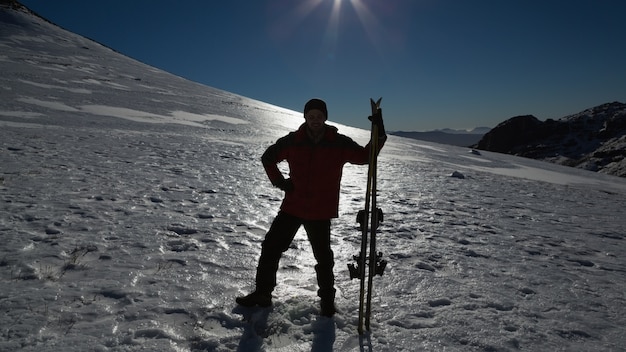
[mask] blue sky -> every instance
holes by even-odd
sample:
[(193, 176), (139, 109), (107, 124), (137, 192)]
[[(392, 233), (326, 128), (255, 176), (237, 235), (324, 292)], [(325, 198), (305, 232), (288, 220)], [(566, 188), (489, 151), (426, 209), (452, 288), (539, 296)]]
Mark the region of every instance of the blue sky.
[(626, 100), (626, 1), (616, 0), (238, 0), (219, 1), (199, 0), (118, 0), (96, 1), (72, 0), (20, 0), (24, 5), (62, 27), (97, 41), (140, 61), (203, 84), (298, 111), (310, 97), (318, 97), (327, 101), (330, 120), (357, 127), (368, 128), (369, 98), (383, 97), (383, 110), (387, 130), (419, 131), (446, 128), (492, 127), (515, 115), (532, 114), (540, 119), (559, 118), (606, 102)]

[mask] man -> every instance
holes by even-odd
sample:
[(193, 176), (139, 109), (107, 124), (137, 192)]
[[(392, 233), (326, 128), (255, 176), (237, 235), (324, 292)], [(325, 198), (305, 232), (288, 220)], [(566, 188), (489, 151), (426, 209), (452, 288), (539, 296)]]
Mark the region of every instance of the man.
[[(248, 295), (235, 298), (238, 304), (248, 307), (258, 306), (267, 307), (271, 305), (271, 294), (276, 284), (276, 274), (282, 253), (288, 249), (300, 226), (304, 226), (317, 263), (315, 267), (319, 289), (318, 294), (321, 300), (321, 315), (331, 317), (335, 314), (334, 255), (330, 245), (330, 220), (338, 216), (338, 209), (341, 179), (343, 166), (346, 162), (362, 165), (368, 163), (370, 144), (362, 147), (345, 135), (339, 134), (337, 128), (327, 125), (328, 112), (325, 102), (319, 99), (311, 99), (305, 104), (304, 111), (305, 123), (297, 130), (281, 138), (266, 150), (261, 159), (271, 183), (286, 193), (279, 212), (272, 224), (263, 242), (256, 274), (256, 290)], [(381, 112), (369, 118), (379, 127), (379, 152), (386, 139)], [(289, 163), (289, 178), (284, 177), (276, 165), (285, 160)]]

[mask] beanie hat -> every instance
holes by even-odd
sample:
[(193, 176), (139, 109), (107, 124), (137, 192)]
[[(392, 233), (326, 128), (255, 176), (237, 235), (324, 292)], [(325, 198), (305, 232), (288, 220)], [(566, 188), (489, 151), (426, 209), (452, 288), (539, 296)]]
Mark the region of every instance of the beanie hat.
[(305, 105), (304, 110), (304, 114), (306, 115), (308, 111), (315, 109), (319, 110), (323, 112), (326, 118), (328, 118), (328, 113), (326, 105), (326, 103), (322, 100), (314, 98), (314, 99), (309, 100)]

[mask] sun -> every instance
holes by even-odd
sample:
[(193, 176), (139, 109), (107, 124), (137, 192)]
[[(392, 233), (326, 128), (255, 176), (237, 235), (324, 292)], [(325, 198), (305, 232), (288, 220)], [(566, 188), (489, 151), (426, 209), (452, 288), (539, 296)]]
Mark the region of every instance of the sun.
[[(306, 76), (308, 81), (312, 79), (307, 74), (313, 68), (326, 73), (333, 71), (342, 74), (350, 71), (341, 68), (363, 62), (358, 59), (359, 52), (379, 59), (389, 55), (389, 37), (387, 29), (382, 24), (381, 20), (389, 17), (389, 6), (386, 1), (348, 0), (269, 0), (268, 5), (267, 33), (279, 51), (285, 63), (298, 75)], [(303, 67), (309, 68), (304, 72)]]
[[(375, 46), (377, 51), (380, 51), (382, 42), (380, 35), (382, 27), (379, 21), (370, 8), (365, 4), (363, 0), (332, 0), (332, 6), (327, 23), (324, 36), (324, 42), (327, 49), (331, 52), (335, 52), (339, 35), (339, 28), (342, 11), (346, 11), (348, 5), (354, 10), (350, 13), (356, 13), (361, 24), (370, 42)], [(322, 0), (309, 0), (319, 5)]]
[(302, 25), (313, 18), (318, 21), (320, 26), (325, 22), (325, 27), (323, 31), (326, 44), (332, 46), (336, 45), (336, 41), (339, 35), (340, 21), (357, 16), (362, 28), (369, 38), (372, 43), (376, 43), (380, 41), (379, 34), (382, 27), (374, 11), (370, 8), (374, 3), (367, 5), (365, 0), (307, 0), (294, 2), (290, 0), (273, 0), (269, 6), (273, 19), (270, 26), (271, 34), (278, 38), (284, 38), (293, 37), (294, 33), (302, 29)]

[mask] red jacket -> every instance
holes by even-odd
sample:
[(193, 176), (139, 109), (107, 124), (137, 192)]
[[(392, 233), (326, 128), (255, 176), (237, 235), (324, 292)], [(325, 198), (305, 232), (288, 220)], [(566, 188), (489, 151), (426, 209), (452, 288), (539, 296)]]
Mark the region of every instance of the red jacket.
[[(262, 157), (263, 165), (272, 184), (277, 185), (284, 181), (284, 177), (276, 165), (285, 160), (289, 163), (289, 174), (293, 187), (292, 191), (286, 192), (281, 206), (281, 210), (291, 215), (307, 220), (323, 220), (338, 217), (339, 196), (343, 165), (348, 162), (354, 164), (363, 165), (368, 163), (369, 155), (369, 142), (364, 148), (348, 137), (339, 133), (336, 127), (327, 125), (322, 139), (316, 143), (308, 136), (305, 123), (299, 129), (281, 138), (266, 150)], [(383, 147), (384, 138), (379, 141), (379, 150)]]

